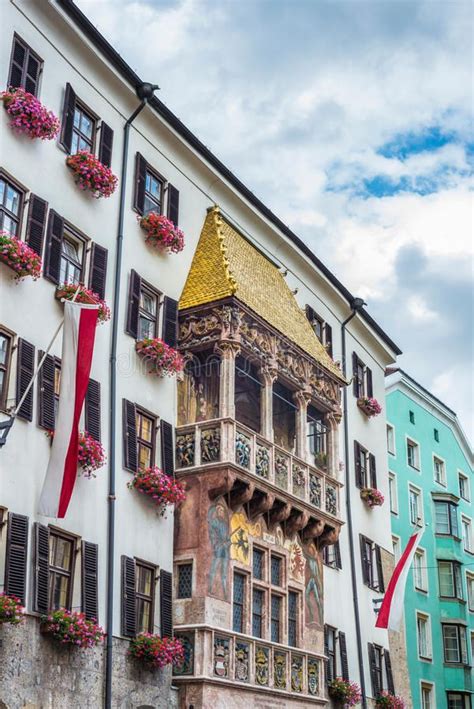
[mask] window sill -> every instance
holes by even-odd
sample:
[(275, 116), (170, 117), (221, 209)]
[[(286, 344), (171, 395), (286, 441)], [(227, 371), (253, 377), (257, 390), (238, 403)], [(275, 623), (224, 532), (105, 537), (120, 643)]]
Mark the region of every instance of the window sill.
[(433, 662), (433, 658), (431, 657), (424, 657), (419, 655), (418, 658), (420, 661), (428, 663), (432, 663)]
[(440, 595), (439, 598), (441, 601), (450, 602), (455, 602), (464, 605), (466, 605), (466, 601), (465, 599), (461, 599), (454, 597), (445, 597)]
[(427, 596), (428, 594), (428, 589), (426, 589), (420, 588), (415, 586), (415, 591), (422, 593)]

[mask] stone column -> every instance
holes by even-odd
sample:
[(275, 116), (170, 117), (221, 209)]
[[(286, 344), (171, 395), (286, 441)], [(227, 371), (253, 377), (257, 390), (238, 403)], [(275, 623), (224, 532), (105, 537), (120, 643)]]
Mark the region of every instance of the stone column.
[(240, 352), (240, 346), (237, 342), (231, 341), (223, 341), (216, 343), (215, 352), (221, 356), (219, 379), (219, 417), (235, 419), (235, 361), (237, 356)]
[(273, 384), (277, 377), (277, 368), (274, 363), (270, 363), (261, 367), (260, 376), (262, 382), (261, 397), (261, 433), (268, 441), (273, 442)]
[(308, 461), (307, 428), (307, 406), (312, 396), (306, 390), (299, 390), (292, 396), (297, 406), (295, 427), (296, 433), (296, 455), (304, 461)]
[(339, 462), (339, 440), (338, 429), (341, 418), (340, 412), (330, 412), (325, 415), (324, 421), (327, 428), (328, 462), (328, 474), (337, 479), (340, 479)]

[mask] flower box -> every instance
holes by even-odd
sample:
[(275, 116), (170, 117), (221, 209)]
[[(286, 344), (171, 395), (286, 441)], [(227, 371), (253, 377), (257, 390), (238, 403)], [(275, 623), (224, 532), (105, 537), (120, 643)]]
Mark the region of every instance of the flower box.
[(328, 684), (328, 692), (330, 697), (342, 707), (351, 707), (356, 705), (360, 702), (362, 697), (360, 688), (357, 683), (337, 677)]
[[(88, 432), (79, 432), (78, 459), (77, 463), (84, 476), (89, 479), (96, 476), (95, 471), (104, 466), (106, 459), (104, 449), (101, 443), (93, 438)], [(52, 440), (54, 437), (54, 430), (48, 430), (45, 434)]]
[(3, 231), (0, 234), (0, 261), (4, 263), (15, 272), (15, 280), (18, 281), (30, 276), (35, 280), (40, 277), (41, 273), (42, 261), (40, 256), (24, 242), (11, 235)]
[(377, 698), (376, 697), (375, 705), (377, 709), (405, 709), (405, 704), (404, 700), (400, 697), (396, 695), (391, 694), (383, 690)]
[(140, 226), (146, 233), (145, 240), (147, 244), (162, 251), (167, 250), (173, 253), (177, 253), (183, 250), (184, 246), (184, 233), (178, 228), (166, 217), (155, 212), (151, 212), (138, 219)]
[(137, 472), (128, 484), (129, 489), (134, 489), (151, 498), (154, 504), (159, 508), (159, 512), (162, 517), (166, 513), (166, 506), (177, 505), (184, 501), (186, 497), (184, 484), (173, 479), (157, 467), (153, 466)]
[(378, 489), (374, 488), (363, 488), (360, 493), (362, 500), (371, 508), (378, 506), (382, 506), (384, 503), (384, 497), (382, 493)]
[(24, 609), (19, 599), (15, 596), (6, 594), (2, 592), (0, 595), (0, 625), (8, 623), (16, 625), (22, 622), (24, 618)]
[(105, 634), (102, 628), (92, 620), (88, 620), (83, 613), (60, 609), (41, 617), (41, 631), (45, 634), (49, 634), (53, 639), (62, 644), (67, 644), (83, 648), (91, 648), (97, 645), (103, 641)]
[(149, 372), (159, 377), (170, 376), (180, 373), (183, 369), (184, 363), (183, 358), (179, 352), (165, 343), (161, 338), (146, 338), (136, 343), (136, 351), (147, 363)]
[(169, 664), (180, 665), (184, 659), (184, 649), (181, 641), (175, 638), (163, 637), (149, 633), (142, 633), (130, 641), (129, 655), (140, 661), (146, 666), (150, 668), (161, 668)]
[(95, 293), (81, 284), (64, 284), (57, 287), (56, 292), (56, 298), (59, 300), (63, 299), (72, 301), (79, 287), (80, 289), (78, 294), (75, 298), (75, 302), (87, 304), (96, 304), (99, 306), (98, 313), (98, 321), (102, 323), (108, 321), (110, 318), (110, 310), (106, 302)]
[(60, 122), (53, 112), (47, 110), (35, 96), (21, 88), (12, 88), (1, 93), (0, 97), (10, 118), (10, 125), (16, 132), (27, 135), (30, 139), (52, 140), (58, 135), (60, 127)]
[(325, 452), (317, 452), (319, 453), (315, 453), (314, 458), (315, 466), (324, 471), (327, 471), (328, 467), (328, 454)]
[(373, 417), (378, 415), (382, 412), (382, 408), (376, 399), (372, 397), (360, 397), (357, 401), (358, 406), (368, 418)]
[(118, 179), (113, 173), (110, 168), (105, 165), (93, 154), (85, 150), (81, 150), (75, 154), (71, 155), (66, 158), (66, 164), (73, 173), (79, 189), (89, 191), (95, 198), (110, 197), (114, 192), (117, 186)]

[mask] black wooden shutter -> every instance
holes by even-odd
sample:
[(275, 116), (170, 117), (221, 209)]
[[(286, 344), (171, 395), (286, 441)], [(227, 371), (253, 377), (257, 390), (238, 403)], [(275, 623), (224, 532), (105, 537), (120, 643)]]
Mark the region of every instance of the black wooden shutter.
[[(55, 358), (48, 354), (38, 374), (38, 425), (48, 430), (54, 430), (55, 426), (55, 399), (54, 390), (55, 368)], [(39, 361), (42, 358), (44, 353), (39, 351)]]
[(28, 53), (27, 48), (14, 36), (12, 51), (9, 75), (7, 86), (7, 88), (17, 88), (23, 85), (23, 77), (26, 65)]
[(176, 348), (177, 343), (178, 307), (178, 303), (179, 302), (165, 295), (163, 303), (163, 340), (171, 347)]
[(124, 399), (123, 402), (123, 434), (124, 456), (124, 467), (132, 472), (136, 472), (138, 468), (137, 430), (136, 429), (136, 409), (135, 404)]
[(329, 656), (329, 642), (328, 638), (329, 634), (329, 629), (325, 624), (324, 629), (324, 652), (327, 657), (326, 662), (326, 684), (329, 684), (334, 678), (332, 675), (332, 664), (331, 659)]
[[(35, 347), (24, 339), (20, 338), (18, 340), (17, 369), (16, 386), (16, 401), (18, 403), (30, 382), (33, 375), (35, 363)], [(32, 422), (33, 412), (33, 387), (31, 387), (26, 397), (17, 414), (19, 417)]]
[(172, 185), (168, 183), (168, 217), (173, 223), (176, 227), (178, 226), (179, 212), (179, 191)]
[(137, 628), (136, 617), (136, 571), (135, 562), (133, 558), (122, 556), (122, 597), (121, 601), (122, 617), (122, 635), (129, 637), (135, 637)]
[(325, 339), (325, 343), (326, 349), (328, 353), (331, 358), (333, 357), (333, 350), (332, 331), (332, 327), (327, 323), (325, 323), (324, 327)]
[(370, 484), (372, 488), (377, 488), (376, 462), (375, 456), (371, 453), (369, 453), (369, 464), (370, 480)]
[(134, 206), (137, 212), (142, 215), (144, 211), (145, 197), (146, 171), (147, 167), (147, 163), (141, 154), (137, 152), (136, 157), (135, 180), (134, 202)]
[(85, 429), (95, 440), (100, 441), (101, 439), (101, 408), (100, 404), (101, 400), (101, 390), (100, 383), (94, 379), (89, 379), (85, 400)]
[(359, 395), (359, 391), (357, 375), (358, 365), (358, 359), (357, 355), (354, 351), (352, 354), (353, 383), (352, 381), (353, 387), (353, 392), (354, 396), (358, 397)]
[(8, 518), (8, 524), (6, 548), (5, 574), (4, 589), (6, 594), (15, 596), (21, 601), (22, 605), (26, 605), (26, 583), (28, 540), (28, 517), (19, 514), (9, 513)]
[(367, 556), (367, 549), (366, 538), (362, 535), (360, 535), (361, 562), (363, 582), (367, 585), (370, 585), (371, 578), (370, 577), (370, 561)]
[(38, 523), (35, 523), (35, 556), (34, 579), (34, 599), (33, 610), (43, 614), (47, 614), (49, 609), (49, 528)]
[(48, 203), (44, 200), (35, 195), (31, 194), (30, 199), (25, 239), (26, 243), (39, 255), (42, 255), (44, 232), (45, 228)]
[(375, 649), (372, 643), (368, 643), (368, 650), (370, 671), (372, 688), (372, 692), (373, 698), (377, 698), (380, 694), (381, 688), (379, 685), (379, 681), (375, 661)]
[(71, 152), (74, 117), (76, 101), (76, 95), (70, 84), (68, 82), (66, 85), (65, 95), (62, 118), (62, 128), (60, 142), (67, 152)]
[(161, 463), (163, 471), (165, 474), (172, 477), (174, 474), (174, 454), (173, 431), (173, 426), (162, 419), (160, 422), (160, 433), (161, 455)]
[(342, 569), (342, 565), (340, 547), (339, 541), (335, 541), (337, 542), (334, 545), (334, 552), (335, 564), (336, 568), (341, 569)]
[(90, 267), (89, 282), (89, 288), (103, 299), (105, 295), (108, 250), (103, 247), (95, 243), (92, 244)]
[(64, 223), (62, 217), (53, 210), (50, 210), (48, 222), (46, 245), (44, 262), (44, 276), (54, 283), (59, 285), (61, 255)]
[(362, 474), (361, 461), (361, 449), (360, 444), (356, 441), (354, 441), (354, 459), (355, 473), (355, 477), (356, 487), (360, 488), (364, 487), (364, 482)]
[(98, 545), (93, 543), (82, 541), (82, 548), (81, 563), (82, 577), (81, 600), (81, 609), (87, 619), (98, 621)]
[(380, 592), (384, 592), (385, 587), (384, 586), (383, 571), (381, 555), (381, 550), (380, 546), (376, 545), (375, 548), (375, 557), (377, 569), (378, 589)]
[(349, 674), (348, 661), (346, 641), (346, 637), (344, 632), (339, 631), (339, 643), (341, 666), (341, 675), (344, 680), (349, 680)]
[(373, 390), (372, 371), (367, 366), (366, 368), (366, 394), (369, 398), (373, 396)]
[(138, 328), (139, 310), (141, 286), (141, 279), (137, 272), (132, 269), (130, 274), (129, 289), (129, 295), (127, 315), (126, 332), (137, 340), (138, 334)]
[(386, 671), (387, 683), (387, 689), (391, 694), (395, 694), (395, 690), (392, 670), (390, 654), (389, 650), (384, 650), (385, 667)]
[(160, 570), (160, 609), (161, 631), (161, 637), (172, 637), (173, 633), (173, 624), (172, 591), (172, 575), (169, 571)]
[(308, 305), (305, 306), (305, 311), (306, 317), (311, 324), (316, 319), (316, 314), (312, 307)]
[(98, 157), (101, 163), (109, 167), (111, 166), (112, 153), (113, 139), (114, 134), (112, 129), (108, 125), (102, 121), (100, 131), (100, 139), (99, 146)]

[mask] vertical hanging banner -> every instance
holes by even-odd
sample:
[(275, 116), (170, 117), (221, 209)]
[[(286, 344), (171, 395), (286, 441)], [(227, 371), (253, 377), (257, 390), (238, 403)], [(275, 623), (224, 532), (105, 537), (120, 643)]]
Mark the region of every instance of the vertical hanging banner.
[(49, 517), (63, 518), (66, 514), (77, 476), (79, 421), (88, 385), (94, 346), (98, 310), (98, 306), (66, 301), (64, 305), (64, 323), (59, 400), (55, 429), (50, 458), (39, 503), (38, 513)]

